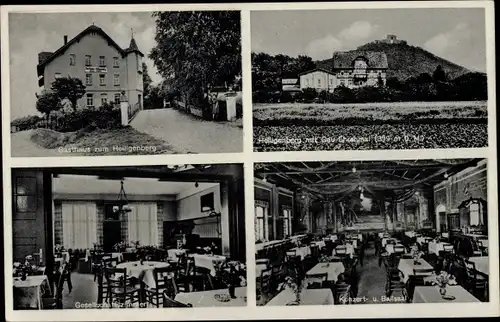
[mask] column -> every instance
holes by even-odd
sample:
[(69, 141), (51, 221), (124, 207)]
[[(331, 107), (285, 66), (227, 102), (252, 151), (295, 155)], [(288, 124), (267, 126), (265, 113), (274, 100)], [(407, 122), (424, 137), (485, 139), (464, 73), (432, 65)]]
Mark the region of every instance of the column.
[(227, 181), (221, 181), (220, 186), (220, 201), (221, 199), (220, 210), (221, 215), (220, 218), (221, 242), (222, 255), (226, 256), (230, 256), (230, 242), (229, 219), (230, 212), (229, 203), (229, 186)]
[(306, 193), (300, 193), (299, 196), (298, 200), (299, 206), (300, 222), (307, 232), (311, 232), (311, 226), (310, 205), (310, 196)]

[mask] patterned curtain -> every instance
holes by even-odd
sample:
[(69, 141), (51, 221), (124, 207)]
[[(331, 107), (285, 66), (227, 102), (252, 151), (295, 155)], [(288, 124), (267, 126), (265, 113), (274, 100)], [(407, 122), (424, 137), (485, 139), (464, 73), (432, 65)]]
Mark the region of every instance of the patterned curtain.
[(63, 245), (67, 249), (79, 249), (92, 248), (93, 244), (97, 242), (97, 211), (95, 203), (73, 202), (66, 202), (62, 204)]
[(143, 246), (158, 246), (158, 235), (157, 212), (157, 203), (136, 203), (130, 204), (132, 211), (127, 214), (128, 220), (128, 243), (139, 241), (139, 244)]

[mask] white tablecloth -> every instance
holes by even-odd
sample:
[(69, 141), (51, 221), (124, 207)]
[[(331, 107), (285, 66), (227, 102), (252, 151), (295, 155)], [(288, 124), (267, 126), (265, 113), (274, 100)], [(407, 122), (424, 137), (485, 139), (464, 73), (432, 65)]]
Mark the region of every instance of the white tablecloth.
[(488, 275), (489, 275), (489, 258), (486, 256), (482, 256), (480, 257), (470, 257), (469, 260), (470, 261), (474, 263), (475, 263), (475, 267), (477, 271), (483, 274)]
[(456, 298), (453, 300), (448, 300), (442, 298), (439, 292), (439, 288), (435, 286), (417, 286), (414, 291), (413, 298), (413, 303), (445, 303), (476, 302), (480, 301), (476, 298), (461, 286), (457, 285), (455, 286), (448, 286), (446, 294), (454, 296)]
[(235, 287), (235, 293), (236, 299), (231, 299), (227, 302), (222, 302), (218, 301), (215, 297), (216, 294), (229, 294), (228, 289), (220, 289), (207, 291), (195, 292), (179, 293), (175, 296), (175, 300), (179, 302), (187, 304), (188, 303), (193, 305), (193, 307), (208, 307), (231, 306), (247, 306), (247, 287)]
[(215, 266), (220, 263), (222, 263), (226, 261), (226, 256), (216, 255), (196, 254), (192, 254), (191, 257), (193, 257), (195, 264), (195, 266), (209, 269), (212, 276), (216, 276), (216, 271)]
[(444, 245), (451, 245), (451, 244), (444, 242), (440, 242), (430, 241), (428, 244), (428, 249), (429, 253), (433, 253), (437, 255), (439, 255), (439, 252), (444, 250)]
[(286, 254), (291, 253), (289, 254), (293, 253), (297, 256), (300, 256), (302, 260), (306, 257), (305, 256), (312, 254), (309, 246), (304, 246), (302, 247), (296, 247), (289, 250), (290, 251)]
[(306, 273), (306, 277), (309, 275), (318, 274), (322, 274), (327, 273), (327, 280), (330, 281), (336, 282), (339, 274), (344, 273), (345, 269), (345, 268), (342, 262), (333, 262), (329, 263), (319, 263), (317, 264), (311, 269)]
[[(301, 294), (301, 300), (300, 305), (334, 305), (334, 299), (332, 291), (329, 289), (304, 289)], [(285, 289), (267, 303), (266, 305), (271, 306), (286, 306), (286, 304), (295, 301), (296, 297), (293, 291), (289, 289)]]
[(356, 239), (348, 239), (350, 240), (346, 240), (347, 245), (348, 244), (352, 244), (354, 248), (358, 248), (358, 240)]
[(152, 288), (156, 287), (155, 282), (154, 276), (153, 272), (154, 268), (160, 268), (167, 267), (170, 265), (164, 262), (146, 261), (141, 265), (139, 261), (129, 262), (121, 263), (116, 266), (118, 268), (127, 268), (127, 277), (136, 277), (139, 281), (144, 282), (147, 286)]
[(340, 247), (340, 248), (345, 247), (346, 249), (346, 254), (351, 255), (355, 254), (354, 253), (354, 246), (351, 244), (344, 244), (346, 245), (341, 245), (337, 246), (334, 250), (332, 254), (334, 257), (336, 254), (336, 249)]
[(14, 301), (18, 307), (23, 308), (33, 308), (42, 309), (42, 301), (41, 299), (44, 292), (49, 291), (50, 293), (50, 289), (47, 276), (43, 275), (39, 275), (35, 276), (27, 276), (27, 279), (23, 281), (18, 277), (14, 278), (13, 283), (13, 287), (15, 288)]
[(419, 244), (423, 244), (428, 242), (432, 240), (432, 238), (430, 237), (423, 236), (419, 236), (418, 238), (417, 236), (416, 242)]
[(393, 240), (397, 243), (398, 242), (397, 239), (393, 238), (389, 238), (383, 237), (381, 243), (382, 247), (385, 247), (387, 243), (388, 240)]
[(399, 247), (403, 247), (404, 251), (402, 252), (405, 253), (406, 251), (406, 250), (402, 244), (395, 244), (397, 245), (391, 244), (387, 244), (385, 247), (387, 253), (391, 254), (394, 253), (394, 247), (397, 246)]
[[(111, 253), (111, 255), (112, 260), (113, 259), (117, 259), (118, 262), (122, 262), (123, 260), (123, 254), (119, 252), (115, 252)], [(109, 258), (109, 256), (103, 256), (103, 259), (105, 259)]]
[[(406, 283), (411, 275), (414, 275), (413, 269), (433, 269), (433, 267), (427, 262), (423, 259), (419, 259), (419, 261), (420, 265), (414, 265), (414, 260), (412, 259), (400, 259), (398, 266), (398, 270), (402, 272), (404, 278), (404, 282)], [(418, 274), (421, 275), (425, 275), (429, 276), (432, 275), (432, 271), (428, 273), (424, 274)]]
[(324, 236), (324, 240), (328, 240), (335, 241), (338, 239), (337, 235), (330, 235), (325, 237)]
[(412, 238), (420, 236), (421, 235), (413, 231), (406, 231), (405, 234), (407, 237)]
[(326, 246), (326, 245), (325, 241), (314, 241), (312, 242), (311, 243), (311, 244), (316, 245), (321, 249), (322, 248)]
[(167, 250), (168, 258), (173, 259), (171, 260), (176, 261), (178, 260), (178, 256), (185, 254), (186, 254), (186, 250), (184, 249), (177, 249), (173, 248), (175, 249), (169, 249)]

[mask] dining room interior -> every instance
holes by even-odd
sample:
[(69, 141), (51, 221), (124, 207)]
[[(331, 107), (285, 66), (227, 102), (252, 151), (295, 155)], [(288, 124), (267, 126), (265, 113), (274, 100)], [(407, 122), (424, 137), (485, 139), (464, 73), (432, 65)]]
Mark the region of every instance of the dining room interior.
[(324, 161), (255, 163), (254, 167), (255, 259), (256, 296), (257, 306), (339, 305), (406, 303), (489, 302), (489, 290), (487, 159), (440, 159), (434, 160)]
[(243, 164), (181, 164), (177, 165), (101, 167), (12, 168), (12, 217), (13, 303), (16, 310), (152, 307), (187, 307), (246, 306), (246, 263)]

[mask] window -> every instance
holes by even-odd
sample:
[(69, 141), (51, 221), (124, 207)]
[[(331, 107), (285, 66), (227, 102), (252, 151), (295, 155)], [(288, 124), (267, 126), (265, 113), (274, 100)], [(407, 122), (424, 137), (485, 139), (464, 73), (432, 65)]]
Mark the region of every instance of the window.
[(86, 74), (86, 84), (87, 86), (91, 86), (92, 84), (92, 74), (88, 73), (90, 74)]
[(102, 93), (101, 96), (101, 105), (103, 105), (107, 103), (107, 95), (106, 93)]
[(117, 73), (114, 74), (113, 82), (114, 86), (120, 86), (120, 75)]
[(62, 205), (62, 219), (63, 241), (63, 246), (67, 249), (81, 249), (92, 248), (93, 244), (97, 242), (97, 211), (95, 203), (77, 202), (64, 202)]
[(76, 64), (76, 55), (74, 54), (70, 54), (69, 58), (69, 62), (70, 66), (75, 66)]
[(321, 85), (321, 79), (318, 79), (318, 85)]
[(106, 66), (105, 61), (105, 56), (99, 56), (99, 65), (100, 67), (104, 67)]
[(114, 101), (116, 104), (120, 104), (120, 100), (121, 94), (119, 93), (115, 93), (114, 96)]
[(259, 240), (263, 242), (268, 240), (267, 227), (266, 222), (268, 210), (268, 203), (264, 201), (256, 200), (255, 203), (255, 236), (256, 240)]
[(55, 73), (54, 78), (57, 79), (61, 78), (61, 76), (62, 78), (61, 73)]
[(158, 246), (158, 232), (157, 209), (156, 203), (136, 203), (131, 206), (132, 211), (128, 213), (128, 241), (131, 242), (139, 241), (140, 245), (147, 246)]
[(16, 177), (16, 188), (14, 192), (15, 207), (17, 212), (35, 212), (37, 205), (37, 186), (36, 177)]
[(91, 55), (85, 55), (85, 66), (91, 66), (92, 64)]
[(99, 77), (99, 84), (100, 86), (104, 86), (106, 85), (105, 80), (105, 74), (100, 74)]
[(114, 68), (118, 68), (119, 66), (119, 58), (117, 57), (113, 57), (113, 66)]
[(282, 211), (283, 213), (283, 232), (285, 237), (288, 236), (290, 236), (292, 232), (291, 229), (291, 224), (292, 212), (291, 208), (285, 207), (284, 207)]
[(477, 226), (482, 224), (482, 222), (480, 214), (480, 207), (479, 203), (471, 203), (469, 207), (470, 221), (470, 226)]
[(94, 105), (94, 95), (92, 94), (87, 94), (86, 97), (86, 103), (87, 107), (93, 107)]
[(309, 86), (309, 81), (310, 80), (306, 79), (306, 86)]

